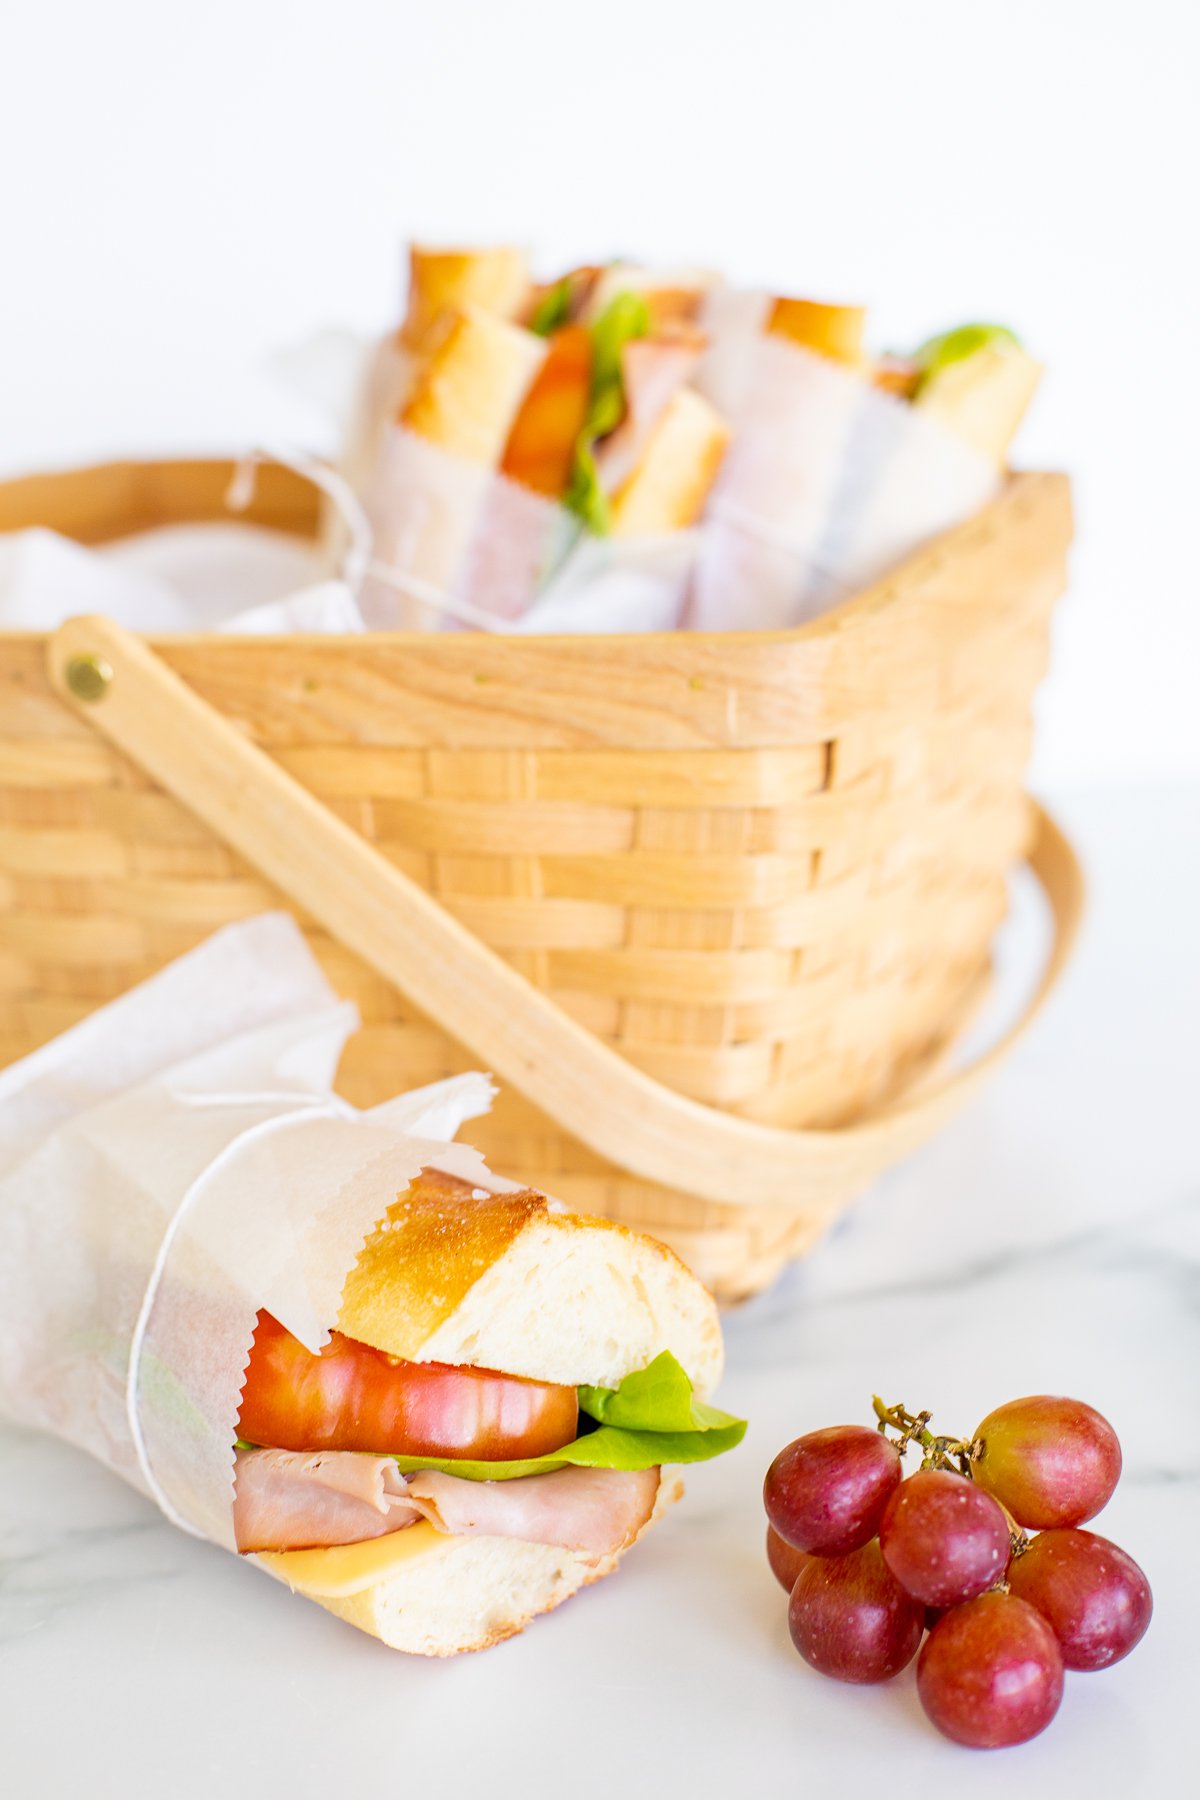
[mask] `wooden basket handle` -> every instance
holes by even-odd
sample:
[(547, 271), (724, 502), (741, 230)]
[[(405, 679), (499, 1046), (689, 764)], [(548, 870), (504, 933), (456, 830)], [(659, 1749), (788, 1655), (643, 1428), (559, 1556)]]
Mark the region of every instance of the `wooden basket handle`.
[(1072, 847), (1040, 809), (1030, 862), (1055, 914), (1056, 938), (1037, 990), (1023, 1016), (975, 1065), (853, 1126), (835, 1130), (787, 1130), (750, 1122), (684, 1097), (640, 1071), (570, 1018), (323, 805), (172, 672), (145, 642), (101, 616), (71, 620), (48, 640), (49, 673), (56, 690), (104, 736), (326, 930), (564, 1128), (598, 1154), (637, 1176), (715, 1203), (802, 1207), (814, 1217), (843, 1205), (846, 1195), (928, 1137), (966, 1102), (1015, 1043), (1049, 996), (1066, 964), (1082, 915), (1083, 878)]

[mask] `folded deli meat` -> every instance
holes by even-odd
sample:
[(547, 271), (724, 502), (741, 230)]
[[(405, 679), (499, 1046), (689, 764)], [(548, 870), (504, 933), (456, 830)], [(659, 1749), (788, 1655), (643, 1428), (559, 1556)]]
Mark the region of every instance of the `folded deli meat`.
[(259, 1449), (238, 1451), (236, 1518), (239, 1548), (248, 1551), (347, 1544), (385, 1535), (424, 1520), (448, 1535), (477, 1534), (559, 1545), (594, 1557), (626, 1548), (652, 1516), (660, 1483), (660, 1471), (569, 1468), (502, 1481), (467, 1480), (432, 1469), (405, 1477), (391, 1458), (341, 1452), (314, 1455)]
[(707, 1403), (723, 1363), (720, 1330), (712, 1299), (671, 1252), (618, 1226), (574, 1215), (532, 1191), (496, 1195), (428, 1169), (396, 1202), (367, 1242), (344, 1290), (337, 1328), (319, 1355), (308, 1351), (266, 1312), (260, 1313), (242, 1393), (236, 1461), (235, 1527), (238, 1547), (295, 1589), (400, 1649), (440, 1655), (491, 1644), (607, 1572), (681, 1488), (664, 1466), (706, 1459), (738, 1443), (745, 1426)]

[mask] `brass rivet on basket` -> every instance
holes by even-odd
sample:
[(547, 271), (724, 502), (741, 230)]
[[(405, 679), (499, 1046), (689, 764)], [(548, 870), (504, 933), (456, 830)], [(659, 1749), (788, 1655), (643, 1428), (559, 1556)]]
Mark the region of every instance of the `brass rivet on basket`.
[(90, 652), (70, 658), (66, 666), (65, 673), (66, 684), (73, 695), (86, 702), (95, 703), (104, 697), (113, 679), (112, 666), (101, 656)]

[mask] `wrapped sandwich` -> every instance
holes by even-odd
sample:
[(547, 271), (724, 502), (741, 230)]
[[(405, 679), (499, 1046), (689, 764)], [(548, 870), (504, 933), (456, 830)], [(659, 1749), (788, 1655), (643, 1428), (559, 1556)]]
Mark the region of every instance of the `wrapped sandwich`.
[(731, 422), (732, 444), (706, 511), (703, 540), (682, 623), (701, 630), (790, 628), (816, 617), (882, 577), (916, 550), (989, 504), (1001, 490), (1010, 445), (1041, 372), (1012, 334), (993, 327), (966, 327), (931, 340), (912, 355), (875, 357), (867, 349), (863, 308), (721, 289), (711, 295), (703, 317), (710, 344), (696, 379), (701, 390)]
[(491, 1084), (479, 1074), (454, 1077), (360, 1113), (331, 1090), (356, 1011), (334, 995), (290, 918), (265, 914), (223, 932), (0, 1075), (0, 1411), (84, 1449), (154, 1502), (173, 1524), (243, 1558), (394, 1647), (435, 1656), (492, 1644), (607, 1572), (680, 1491), (673, 1466), (712, 1457), (739, 1442), (743, 1425), (708, 1405), (723, 1355), (713, 1300), (673, 1254), (658, 1244), (504, 1181), (453, 1134), (491, 1104)]
[(708, 1458), (740, 1441), (743, 1426), (705, 1403), (723, 1362), (714, 1302), (671, 1252), (618, 1226), (576, 1215), (530, 1191), (497, 1195), (428, 1168), (393, 1205), (365, 1247), (345, 1288), (336, 1333), (315, 1357), (265, 1313), (260, 1313), (241, 1403), (234, 1518), (239, 1548), (288, 1585), (393, 1647), (435, 1656), (487, 1647), (614, 1569), (624, 1553), (682, 1491), (669, 1465)]
[(407, 320), (376, 357), (358, 444), (351, 456), (376, 538), (376, 580), (363, 597), (367, 624), (514, 621), (543, 599), (604, 576), (658, 580), (661, 623), (673, 623), (681, 605), (690, 557), (656, 551), (647, 562), (641, 547), (685, 535), (700, 517), (727, 447), (728, 430), (717, 409), (690, 383), (707, 341), (693, 319), (703, 302), (704, 278), (685, 274), (660, 279), (633, 268), (580, 269), (543, 289), (530, 282), (514, 252), (413, 252)]
[(448, 250), (413, 248), (405, 319), (375, 355), (347, 464), (372, 524), (377, 552), (363, 604), (368, 625), (467, 626), (545, 631), (792, 626), (826, 609), (992, 499), (1041, 371), (1010, 331), (994, 326), (959, 327), (907, 354), (873, 355), (863, 306), (734, 289), (709, 270), (651, 268), (623, 262), (580, 267), (547, 284), (534, 281), (525, 254), (511, 247)]

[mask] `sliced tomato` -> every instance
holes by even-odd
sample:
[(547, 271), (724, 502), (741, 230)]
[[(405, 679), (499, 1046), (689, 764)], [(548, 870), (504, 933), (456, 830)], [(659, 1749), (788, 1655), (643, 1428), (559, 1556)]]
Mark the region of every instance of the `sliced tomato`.
[(586, 421), (589, 405), (593, 358), (591, 333), (583, 326), (567, 325), (550, 338), (547, 353), (514, 421), (501, 463), (501, 472), (512, 480), (550, 498), (559, 499), (568, 485), (575, 448)]
[(577, 1390), (472, 1367), (402, 1361), (335, 1331), (325, 1349), (315, 1356), (269, 1314), (260, 1311), (242, 1397), (238, 1436), (255, 1445), (297, 1451), (341, 1450), (493, 1460), (522, 1459), (544, 1455), (574, 1440), (578, 1430)]

